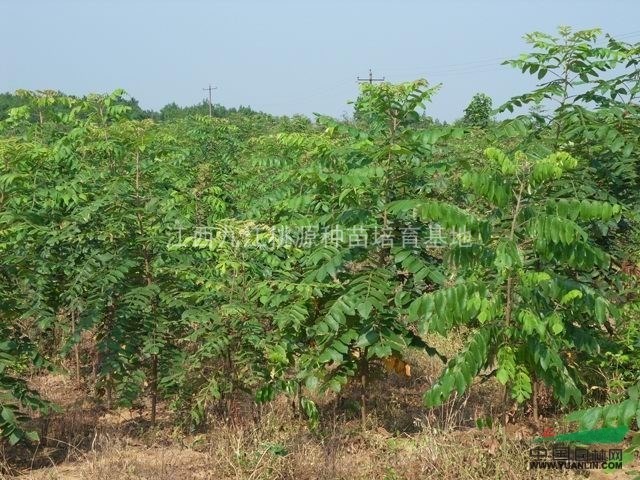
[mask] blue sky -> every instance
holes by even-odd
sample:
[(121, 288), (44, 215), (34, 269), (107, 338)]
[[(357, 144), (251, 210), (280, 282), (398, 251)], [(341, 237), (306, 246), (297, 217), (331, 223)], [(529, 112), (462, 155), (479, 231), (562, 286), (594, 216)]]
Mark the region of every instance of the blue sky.
[(448, 121), (459, 117), (475, 91), (491, 95), (496, 104), (531, 87), (535, 81), (499, 63), (504, 58), (511, 58), (527, 49), (521, 35), (534, 30), (553, 32), (559, 24), (583, 28), (601, 27), (605, 32), (627, 35), (625, 40), (640, 41), (640, 2), (636, 0), (539, 0), (397, 1), (329, 0), (319, 1), (251, 0), (222, 1), (118, 0), (2, 0), (0, 7), (0, 91), (53, 88), (74, 94), (109, 91), (122, 87), (139, 100), (142, 107), (158, 109), (171, 100), (183, 105), (197, 103), (206, 95), (201, 89), (211, 83), (218, 86), (213, 101), (228, 106), (246, 105), (275, 114), (320, 113), (339, 116), (351, 109), (346, 103), (357, 95), (356, 75), (366, 76), (369, 68), (393, 83), (423, 77), (432, 82), (445, 84), (429, 109), (429, 114)]

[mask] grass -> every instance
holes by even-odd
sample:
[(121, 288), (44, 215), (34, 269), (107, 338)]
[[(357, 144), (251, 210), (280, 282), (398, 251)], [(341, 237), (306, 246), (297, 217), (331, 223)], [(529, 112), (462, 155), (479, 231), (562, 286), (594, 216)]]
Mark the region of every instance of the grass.
[(255, 424), (216, 423), (205, 433), (193, 436), (183, 436), (162, 428), (137, 436), (132, 429), (116, 432), (108, 422), (98, 422), (96, 437), (90, 448), (83, 451), (77, 446), (69, 450), (67, 459), (38, 469), (23, 467), (23, 478), (44, 479), (61, 479), (90, 478), (94, 480), (129, 479), (236, 479), (240, 480), (277, 479), (350, 479), (464, 479), (493, 478), (497, 479), (548, 478), (526, 472), (528, 447), (501, 429), (482, 431), (422, 431), (418, 433), (396, 435), (379, 426), (362, 432), (358, 421), (339, 422), (329, 430), (318, 434), (311, 433), (304, 422), (292, 420), (280, 405), (276, 405)]
[[(468, 394), (430, 411), (422, 406), (421, 394), (436, 378), (441, 367), (438, 361), (417, 355), (406, 358), (412, 366), (410, 377), (380, 371), (369, 392), (367, 428), (363, 431), (357, 406), (357, 389), (346, 389), (341, 397), (329, 396), (316, 399), (322, 413), (321, 432), (310, 432), (307, 423), (293, 414), (288, 402), (283, 398), (261, 408), (261, 415), (247, 415), (232, 419), (215, 419), (202, 433), (187, 435), (178, 428), (175, 416), (161, 404), (158, 426), (150, 428), (147, 410), (107, 410), (75, 385), (74, 381), (62, 375), (36, 378), (33, 385), (62, 407), (63, 412), (37, 423), (43, 442), (36, 448), (10, 448), (0, 445), (0, 478), (46, 479), (137, 480), (193, 479), (282, 480), (342, 479), (346, 480), (483, 479), (616, 478), (610, 475), (600, 477), (598, 472), (585, 473), (532, 471), (527, 470), (530, 443), (543, 426), (532, 426), (524, 415), (505, 427), (496, 421), (491, 428), (477, 429), (478, 419), (500, 418), (503, 389), (494, 380), (479, 384)], [(546, 418), (546, 425), (553, 425), (553, 419)]]

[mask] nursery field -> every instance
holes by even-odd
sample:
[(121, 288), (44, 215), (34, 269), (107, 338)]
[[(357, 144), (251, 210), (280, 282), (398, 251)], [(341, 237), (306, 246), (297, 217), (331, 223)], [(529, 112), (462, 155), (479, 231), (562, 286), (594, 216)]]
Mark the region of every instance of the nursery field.
[(639, 478), (640, 422), (640, 46), (591, 30), (561, 28), (555, 34), (527, 34), (529, 51), (504, 64), (536, 79), (538, 87), (497, 106), (485, 94), (477, 94), (457, 121), (447, 124), (429, 116), (429, 103), (440, 87), (422, 79), (402, 84), (363, 82), (350, 118), (278, 117), (250, 109), (203, 105), (144, 112), (124, 91), (75, 98), (56, 91), (20, 91), (0, 96), (0, 477), (121, 479), (206, 478), (216, 479)]

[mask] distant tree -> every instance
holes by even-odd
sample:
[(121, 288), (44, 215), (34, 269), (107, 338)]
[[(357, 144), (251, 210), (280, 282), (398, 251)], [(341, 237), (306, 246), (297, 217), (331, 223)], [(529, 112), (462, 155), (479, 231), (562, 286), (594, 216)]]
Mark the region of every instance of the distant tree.
[(485, 127), (493, 120), (492, 105), (492, 99), (487, 95), (483, 93), (476, 93), (468, 106), (464, 111), (464, 116), (461, 122), (466, 125), (480, 127)]
[(167, 120), (179, 118), (181, 115), (182, 108), (178, 106), (174, 101), (162, 107), (160, 111), (160, 116), (162, 120)]
[[(144, 110), (140, 107), (137, 99), (124, 95), (115, 100), (118, 105), (123, 105), (130, 108), (126, 116), (132, 120), (141, 120), (151, 118), (158, 119), (160, 114), (152, 110)], [(0, 120), (7, 117), (11, 109), (29, 104), (29, 97), (19, 91), (15, 93), (0, 93)], [(59, 91), (58, 92), (50, 91), (47, 96), (51, 97), (53, 93), (58, 96), (62, 96), (74, 99), (79, 97), (67, 95)], [(63, 105), (56, 105), (55, 110), (59, 113), (68, 109)], [(87, 96), (81, 98), (87, 99)]]
[(20, 97), (14, 94), (8, 92), (6, 93), (0, 93), (0, 119), (4, 118), (8, 115), (8, 111), (13, 108), (21, 106), (25, 104), (25, 101)]
[[(180, 118), (191, 117), (198, 115), (209, 116), (209, 106), (207, 100), (201, 102), (194, 105), (181, 107), (174, 102), (169, 103), (162, 108), (159, 113), (160, 120), (171, 120)], [(262, 113), (254, 110), (249, 106), (242, 106), (229, 108), (219, 104), (212, 105), (212, 116), (218, 118), (226, 118), (233, 115), (255, 116)]]
[(117, 103), (130, 107), (131, 109), (128, 114), (128, 117), (133, 120), (141, 120), (150, 118), (157, 119), (161, 116), (159, 113), (152, 110), (144, 110), (141, 108), (137, 99), (133, 97), (127, 98), (121, 98)]
[(446, 122), (444, 122), (427, 114), (426, 112), (423, 112), (417, 125), (417, 127), (424, 128), (439, 127), (446, 126)]

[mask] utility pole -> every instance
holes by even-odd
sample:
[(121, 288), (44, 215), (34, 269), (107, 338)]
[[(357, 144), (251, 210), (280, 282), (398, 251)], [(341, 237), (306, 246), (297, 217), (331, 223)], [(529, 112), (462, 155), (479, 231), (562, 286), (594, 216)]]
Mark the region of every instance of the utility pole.
[(369, 69), (369, 73), (368, 78), (360, 78), (358, 75), (357, 79), (359, 83), (368, 82), (370, 85), (374, 82), (381, 82), (385, 80), (385, 77), (379, 78), (374, 78), (371, 69)]
[(208, 91), (209, 112), (209, 116), (212, 117), (212, 90), (216, 90), (218, 88), (216, 87), (212, 87), (210, 83), (208, 87), (209, 88), (203, 88), (204, 91)]

